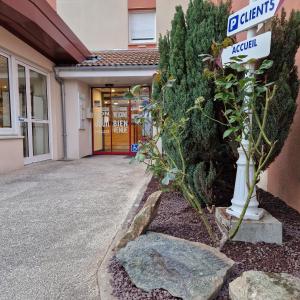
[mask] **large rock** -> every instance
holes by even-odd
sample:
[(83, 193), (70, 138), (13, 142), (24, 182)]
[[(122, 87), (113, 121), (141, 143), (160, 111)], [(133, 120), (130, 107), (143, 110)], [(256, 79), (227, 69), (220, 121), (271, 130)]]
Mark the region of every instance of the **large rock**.
[(232, 300), (296, 300), (300, 299), (300, 279), (292, 276), (292, 275), (284, 273), (271, 273), (255, 271), (248, 271), (243, 273), (241, 277), (238, 278), (229, 284), (229, 293)]
[(117, 258), (126, 270), (132, 281), (136, 286), (148, 292), (154, 289), (164, 289), (174, 296), (189, 300), (200, 300), (211, 299), (217, 295), (229, 270), (233, 267), (234, 262), (216, 249), (200, 243), (191, 242), (166, 235), (152, 232), (146, 234), (141, 236), (134, 241), (128, 243), (128, 245), (117, 253)]
[(158, 207), (160, 203), (162, 191), (158, 191), (151, 194), (147, 199), (143, 207), (135, 217), (132, 222), (128, 230), (125, 234), (120, 240), (115, 247), (114, 250), (118, 250), (126, 246), (129, 241), (133, 241), (135, 239), (143, 233), (144, 233), (148, 226), (150, 224), (157, 214)]

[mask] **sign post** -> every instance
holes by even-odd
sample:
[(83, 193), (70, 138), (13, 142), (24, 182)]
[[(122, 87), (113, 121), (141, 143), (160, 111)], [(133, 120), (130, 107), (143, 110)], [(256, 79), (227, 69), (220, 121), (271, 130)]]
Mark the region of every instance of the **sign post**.
[[(281, 0), (249, 0), (249, 5), (229, 17), (227, 35), (231, 36), (243, 31), (247, 30), (247, 40), (243, 42), (234, 45), (225, 49), (222, 54), (222, 63), (225, 64), (229, 62), (231, 57), (242, 55), (247, 55), (246, 61), (262, 58), (268, 56), (270, 52), (271, 42), (271, 32), (256, 37), (257, 25), (273, 17), (283, 1)], [(237, 172), (236, 176), (234, 194), (231, 207), (226, 210), (229, 215), (239, 218), (247, 200), (249, 191), (246, 177), (247, 167), (247, 159), (244, 151), (248, 151), (249, 142), (244, 135), (241, 142), (242, 146), (238, 149), (239, 157), (237, 164)], [(260, 220), (264, 214), (264, 210), (258, 207), (258, 202), (256, 196), (256, 188), (255, 188), (245, 215), (243, 219), (254, 220)], [(254, 161), (250, 157), (249, 172), (249, 181), (253, 180), (254, 176)], [(248, 71), (246, 75), (248, 77), (254, 76), (254, 64), (247, 64), (246, 67)], [(254, 87), (249, 85), (248, 89), (249, 93)], [(244, 100), (246, 103), (250, 100), (247, 95)], [(252, 112), (249, 110), (249, 118), (252, 119)], [(241, 53), (233, 53), (237, 51)], [(241, 63), (245, 63), (244, 59)]]

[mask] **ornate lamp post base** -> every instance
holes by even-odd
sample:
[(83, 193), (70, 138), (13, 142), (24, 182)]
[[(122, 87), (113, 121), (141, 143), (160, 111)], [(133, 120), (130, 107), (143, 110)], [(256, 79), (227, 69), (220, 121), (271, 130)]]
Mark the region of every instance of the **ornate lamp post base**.
[[(246, 179), (247, 167), (247, 159), (242, 147), (238, 149), (239, 154), (239, 158), (237, 162), (237, 171), (235, 185), (234, 196), (231, 202), (233, 206), (227, 208), (226, 212), (230, 215), (239, 218), (242, 212), (248, 197), (249, 192)], [(256, 189), (255, 187), (253, 193), (244, 217), (245, 220), (260, 220), (264, 214), (264, 210), (258, 207), (259, 204), (256, 197)], [(253, 161), (250, 161), (249, 166), (249, 175), (250, 183), (253, 179), (254, 175), (254, 165)], [(247, 147), (247, 144), (245, 142), (244, 147)]]
[[(264, 216), (265, 210), (261, 208), (256, 208), (256, 211), (251, 213), (248, 209), (244, 217), (244, 220), (256, 220), (256, 221), (260, 220)], [(239, 218), (241, 214), (241, 210), (240, 212), (238, 212), (231, 207), (230, 207), (226, 209), (226, 211), (228, 214), (237, 218)]]

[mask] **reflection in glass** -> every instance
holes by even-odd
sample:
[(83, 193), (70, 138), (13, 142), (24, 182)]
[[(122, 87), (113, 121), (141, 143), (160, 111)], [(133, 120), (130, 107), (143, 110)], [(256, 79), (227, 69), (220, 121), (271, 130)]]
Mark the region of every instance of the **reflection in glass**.
[(33, 148), (33, 154), (34, 156), (38, 155), (47, 154), (50, 152), (49, 149), (49, 128), (48, 124), (44, 123), (32, 123), (32, 128)]
[(112, 152), (128, 152), (129, 150), (130, 139), (129, 134), (129, 102), (125, 95), (130, 90), (127, 88), (115, 88), (111, 90), (111, 108), (112, 114), (111, 118), (112, 124)]
[(25, 67), (18, 65), (18, 82), (19, 96), (20, 114), (21, 117), (26, 118), (27, 116), (27, 110), (26, 91), (26, 84)]
[(31, 70), (30, 71), (30, 80), (31, 102), (31, 110), (32, 118), (39, 120), (48, 120), (48, 111), (47, 90), (47, 80), (46, 76)]
[(94, 152), (130, 153), (131, 147), (138, 143), (143, 137), (149, 133), (151, 129), (149, 124), (143, 127), (136, 122), (136, 117), (142, 113), (143, 107), (149, 103), (149, 87), (143, 87), (141, 90), (140, 97), (131, 100), (127, 95), (129, 91), (129, 88), (92, 88), (93, 106), (93, 148)]
[(0, 128), (10, 128), (11, 126), (11, 120), (10, 101), (10, 97), (9, 76), (9, 71), (8, 58), (5, 57), (0, 55)]

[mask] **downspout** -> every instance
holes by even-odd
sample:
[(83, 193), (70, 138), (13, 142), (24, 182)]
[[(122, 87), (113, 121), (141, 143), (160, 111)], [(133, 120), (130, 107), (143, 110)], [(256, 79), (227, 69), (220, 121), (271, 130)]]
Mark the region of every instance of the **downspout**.
[(54, 72), (56, 81), (58, 82), (60, 86), (61, 96), (62, 114), (62, 120), (63, 138), (63, 160), (67, 160), (68, 159), (67, 156), (67, 132), (66, 115), (66, 111), (65, 92), (65, 85), (64, 80), (60, 77), (59, 76), (57, 71), (55, 67), (54, 68)]

